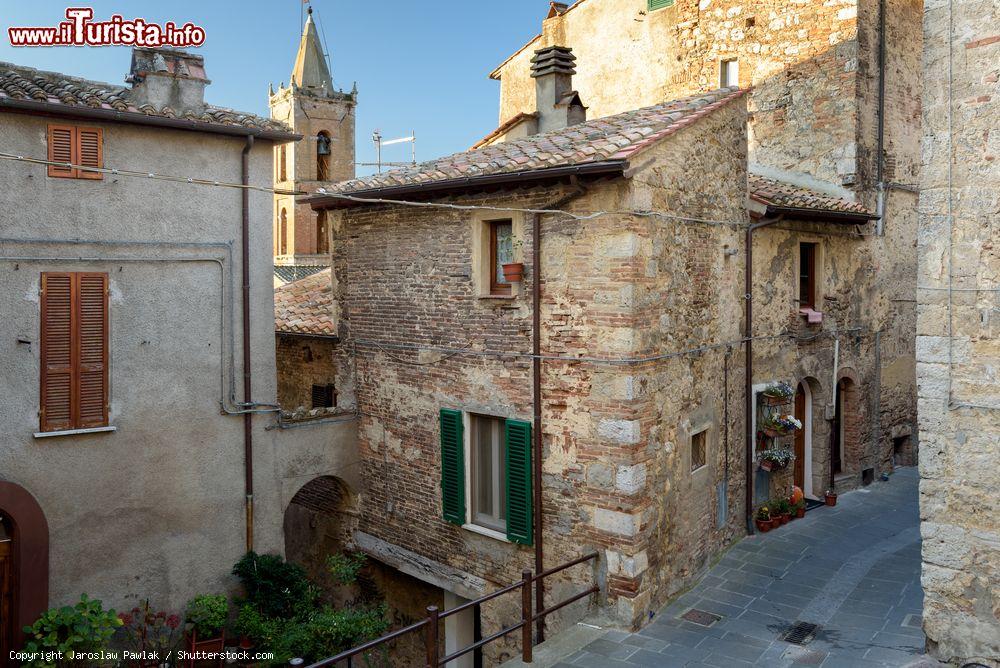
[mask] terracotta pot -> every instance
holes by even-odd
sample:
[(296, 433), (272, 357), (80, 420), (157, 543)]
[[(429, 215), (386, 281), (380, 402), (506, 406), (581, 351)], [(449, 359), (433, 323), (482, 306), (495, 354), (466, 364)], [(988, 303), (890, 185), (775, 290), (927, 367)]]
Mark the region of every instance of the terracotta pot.
[(806, 509), (803, 507), (801, 507), (796, 510), (796, 517), (799, 518), (804, 518), (805, 516)]
[(759, 532), (764, 533), (768, 532), (772, 528), (772, 524), (773, 520), (766, 520), (756, 519), (756, 525)]
[(502, 269), (504, 277), (509, 283), (518, 283), (522, 281), (524, 267), (523, 263), (511, 263), (509, 264), (503, 264)]
[(775, 429), (769, 428), (763, 428), (762, 430), (767, 437), (772, 438), (778, 438), (782, 436), (782, 432)]
[(826, 494), (825, 498), (825, 502), (827, 506), (836, 506), (837, 500), (837, 494)]
[(770, 406), (777, 406), (786, 405), (790, 403), (791, 399), (790, 397), (776, 397), (763, 394), (762, 396), (765, 405)]
[(790, 513), (787, 513), (780, 515), (781, 524), (783, 525), (786, 524), (791, 521), (791, 515)]

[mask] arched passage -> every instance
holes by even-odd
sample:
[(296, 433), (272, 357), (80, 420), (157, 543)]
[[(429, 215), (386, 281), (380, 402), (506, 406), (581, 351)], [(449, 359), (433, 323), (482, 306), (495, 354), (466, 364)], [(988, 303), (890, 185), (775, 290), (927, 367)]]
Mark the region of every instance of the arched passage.
[(858, 375), (851, 369), (843, 369), (840, 374), (836, 389), (835, 404), (835, 413), (832, 440), (831, 473), (834, 480), (838, 475), (848, 473), (855, 474), (859, 472), (863, 455), (861, 434), (862, 418)]
[(321, 476), (304, 485), (294, 496), (284, 514), (285, 559), (302, 565), (312, 580), (323, 583), (326, 579), (325, 561), (329, 555), (342, 552), (351, 544), (353, 532), (357, 522), (356, 500), (348, 485), (342, 479), (332, 476)]
[(40, 506), (28, 491), (12, 482), (0, 481), (0, 539), (3, 543), (0, 554), (0, 656), (9, 656), (10, 649), (19, 648), (23, 642), (23, 627), (32, 623), (48, 606), (49, 533), (46, 519)]

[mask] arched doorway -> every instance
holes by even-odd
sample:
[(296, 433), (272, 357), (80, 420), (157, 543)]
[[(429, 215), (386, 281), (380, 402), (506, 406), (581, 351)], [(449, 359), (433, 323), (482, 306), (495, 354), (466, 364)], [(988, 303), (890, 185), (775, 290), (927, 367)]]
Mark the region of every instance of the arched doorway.
[(21, 628), (32, 623), (48, 608), (48, 592), (49, 538), (47, 521), (35, 498), (23, 488), (13, 483), (0, 480), (0, 640), (1, 656), (8, 657), (10, 649), (21, 648), (24, 636)]
[(342, 552), (353, 543), (352, 535), (357, 523), (357, 514), (354, 495), (344, 481), (334, 476), (321, 476), (311, 481), (297, 491), (285, 512), (284, 519), (285, 552), (287, 560), (303, 566), (310, 578), (319, 583), (326, 582), (326, 560), (328, 556)]
[(830, 470), (831, 488), (839, 475), (854, 474), (859, 473), (862, 457), (861, 425), (862, 420), (857, 377), (853, 370), (843, 370), (836, 386), (834, 420), (832, 425)]
[(812, 392), (808, 380), (803, 380), (797, 386), (794, 403), (794, 414), (804, 427), (795, 433), (794, 444), (795, 461), (794, 466), (794, 484), (804, 491), (804, 495), (815, 499), (815, 493), (813, 489), (813, 405)]

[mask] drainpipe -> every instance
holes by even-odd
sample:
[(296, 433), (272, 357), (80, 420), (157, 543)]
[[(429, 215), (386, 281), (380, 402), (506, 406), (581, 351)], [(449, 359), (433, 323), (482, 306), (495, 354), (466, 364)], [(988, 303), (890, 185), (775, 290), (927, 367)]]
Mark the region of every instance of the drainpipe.
[(886, 9), (885, 0), (879, 0), (879, 34), (878, 67), (879, 76), (878, 91), (877, 155), (876, 175), (877, 189), (877, 212), (879, 217), (876, 227), (876, 234), (881, 237), (884, 233), (884, 221), (886, 201), (886, 185), (884, 175), (884, 148), (885, 114), (886, 55), (887, 42), (886, 37)]
[(748, 534), (754, 534), (753, 511), (753, 466), (754, 432), (751, 416), (753, 415), (753, 313), (753, 235), (756, 230), (782, 222), (784, 215), (769, 218), (765, 217), (747, 227), (745, 235), (746, 258), (745, 275), (745, 327), (744, 331), (745, 349), (745, 381), (744, 385), (745, 405), (745, 515)]
[[(248, 406), (252, 404), (250, 326), (250, 281), (249, 212), (249, 188), (245, 187), (241, 191), (242, 227), (241, 233), (242, 313), (243, 351), (243, 386), (244, 403)], [(248, 411), (243, 414), (244, 425), (245, 508), (246, 512), (246, 552), (253, 551), (254, 541), (253, 442), (252, 423), (253, 413)], [(254, 136), (247, 136), (241, 156), (241, 182), (243, 186), (249, 186), (250, 152), (254, 144)]]

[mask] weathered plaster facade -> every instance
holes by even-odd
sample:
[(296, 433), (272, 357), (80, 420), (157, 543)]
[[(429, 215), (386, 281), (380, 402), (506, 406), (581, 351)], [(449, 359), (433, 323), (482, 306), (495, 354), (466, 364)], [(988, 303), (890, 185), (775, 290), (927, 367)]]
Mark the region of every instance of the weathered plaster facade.
[(996, 491), (1000, 482), (1000, 394), (995, 373), (1000, 357), (996, 341), (997, 295), (1000, 260), (996, 254), (997, 216), (1000, 211), (1000, 168), (997, 120), (999, 114), (1000, 4), (994, 1), (959, 0), (952, 2), (928, 2), (924, 17), (924, 100), (923, 169), (921, 174), (917, 351), (921, 445), (921, 510), (923, 545), (924, 628), (931, 653), (944, 661), (1000, 666), (1000, 512)]

